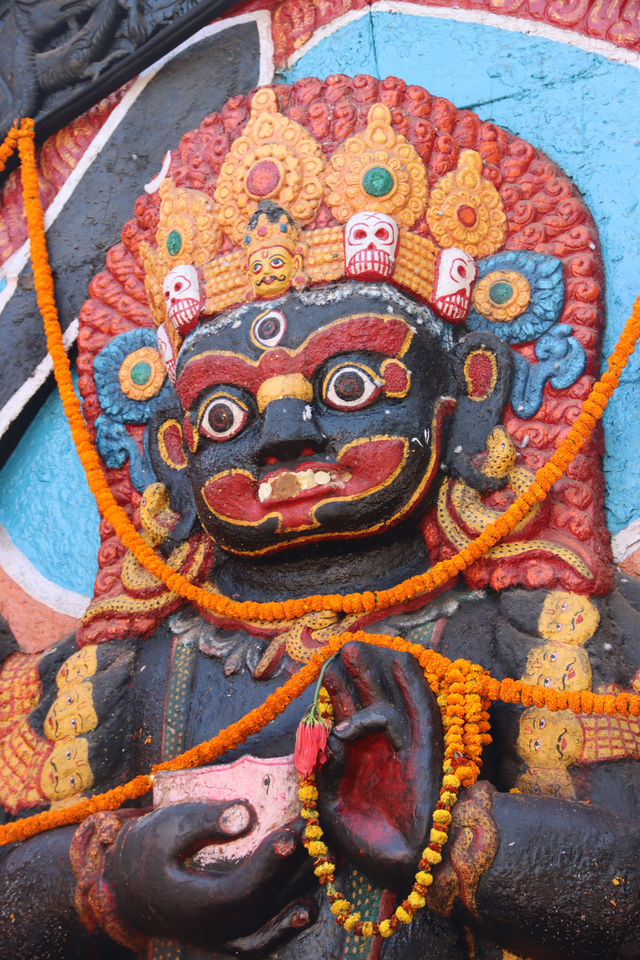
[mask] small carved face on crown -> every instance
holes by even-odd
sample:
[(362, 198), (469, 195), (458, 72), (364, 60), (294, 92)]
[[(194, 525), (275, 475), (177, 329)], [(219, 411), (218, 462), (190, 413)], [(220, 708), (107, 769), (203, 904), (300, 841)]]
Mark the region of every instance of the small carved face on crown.
[(191, 265), (177, 265), (166, 276), (163, 283), (163, 292), (168, 319), (173, 325), (178, 333), (183, 336), (195, 327), (204, 303), (200, 290), (200, 286), (196, 268)]
[(264, 299), (279, 296), (287, 291), (291, 287), (295, 274), (301, 269), (301, 258), (284, 245), (272, 243), (254, 250), (249, 256), (249, 273), (252, 286), (257, 297)]
[(478, 270), (474, 260), (469, 254), (460, 249), (452, 247), (443, 250), (439, 253), (435, 266), (433, 301), (433, 308), (449, 321), (459, 323), (465, 319), (469, 310), (472, 286), (476, 278)]
[(382, 213), (362, 212), (353, 215), (345, 225), (344, 242), (346, 273), (349, 278), (364, 280), (386, 280), (393, 274), (399, 241), (399, 230), (396, 221), (391, 217)]

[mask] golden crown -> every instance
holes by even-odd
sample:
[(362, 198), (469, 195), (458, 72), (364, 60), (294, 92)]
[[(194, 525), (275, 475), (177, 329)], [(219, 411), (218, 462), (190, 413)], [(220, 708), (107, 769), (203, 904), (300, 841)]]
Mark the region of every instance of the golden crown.
[[(212, 198), (203, 191), (180, 187), (167, 177), (158, 188), (161, 200), (155, 246), (141, 243), (146, 289), (154, 322), (159, 326), (167, 319), (163, 282), (173, 268), (187, 264), (198, 269), (202, 290), (200, 314), (209, 317), (234, 306), (269, 294), (255, 291), (248, 262), (258, 248), (279, 244), (300, 258), (283, 283), (297, 286), (327, 283), (353, 275), (345, 255), (345, 230), (356, 216), (378, 215), (395, 233), (395, 254), (384, 278), (434, 307), (434, 279), (439, 255), (443, 249), (456, 248), (473, 258), (496, 252), (506, 240), (506, 218), (497, 189), (483, 174), (482, 158), (475, 151), (462, 149), (457, 167), (439, 179), (430, 191), (425, 166), (414, 146), (393, 127), (390, 109), (380, 102), (369, 109), (366, 128), (345, 140), (328, 159), (319, 144), (303, 126), (279, 112), (275, 92), (267, 87), (254, 93), (248, 124), (228, 149)], [(324, 202), (338, 225), (326, 227), (313, 224)], [(411, 230), (421, 217), (426, 221), (431, 238)], [(460, 323), (460, 316), (443, 314), (444, 318)], [(170, 331), (174, 347), (180, 342), (174, 330)], [(381, 279), (374, 271), (362, 279)]]

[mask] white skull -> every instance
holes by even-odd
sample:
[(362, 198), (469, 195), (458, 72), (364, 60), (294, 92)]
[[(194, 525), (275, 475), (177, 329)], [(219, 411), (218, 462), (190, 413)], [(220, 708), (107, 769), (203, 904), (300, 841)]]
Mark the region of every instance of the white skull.
[(167, 371), (171, 383), (175, 386), (176, 378), (176, 362), (177, 360), (175, 350), (165, 322), (158, 327), (157, 334), (158, 349)]
[(200, 291), (200, 287), (196, 268), (191, 265), (177, 265), (166, 276), (163, 283), (163, 292), (167, 314), (169, 319), (177, 331), (183, 336), (195, 327), (200, 312), (204, 304)]
[(364, 280), (385, 280), (390, 277), (394, 269), (399, 239), (399, 230), (396, 221), (388, 215), (371, 212), (362, 212), (354, 215), (349, 219), (345, 227), (344, 242), (346, 273), (349, 278)]
[(458, 323), (464, 321), (468, 313), (471, 297), (471, 289), (478, 272), (475, 262), (471, 256), (463, 250), (453, 247), (440, 251), (435, 264), (434, 286), (432, 298), (432, 305), (438, 313), (451, 322)]

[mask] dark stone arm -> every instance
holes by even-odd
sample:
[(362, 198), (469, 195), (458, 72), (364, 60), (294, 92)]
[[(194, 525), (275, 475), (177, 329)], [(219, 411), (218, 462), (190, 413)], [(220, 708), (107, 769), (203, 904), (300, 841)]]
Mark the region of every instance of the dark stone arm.
[(28, 957), (32, 960), (83, 960), (89, 956), (97, 960), (124, 960), (132, 957), (131, 952), (121, 947), (104, 934), (92, 934), (82, 925), (74, 906), (75, 881), (69, 860), (69, 849), (75, 827), (64, 827), (44, 833), (22, 843), (0, 849), (0, 960), (14, 960), (18, 957)]
[(492, 862), (476, 882), (460, 856), (460, 842), (455, 836), (452, 851), (454, 861), (458, 847), (457, 868), (461, 888), (465, 886), (466, 907), (454, 906), (454, 913), (472, 914), (481, 934), (532, 960), (584, 960), (596, 957), (600, 960), (629, 960), (640, 957), (640, 828), (594, 805), (529, 795), (494, 793), (491, 814), (499, 835), (499, 844)]

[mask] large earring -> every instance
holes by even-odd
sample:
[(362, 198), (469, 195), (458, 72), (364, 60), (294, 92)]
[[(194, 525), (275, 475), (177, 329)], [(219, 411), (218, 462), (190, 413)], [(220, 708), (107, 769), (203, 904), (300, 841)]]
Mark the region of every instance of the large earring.
[(509, 476), (495, 471), (476, 467), (473, 462), (474, 458), (488, 450), (490, 436), (496, 427), (501, 424), (503, 412), (510, 395), (513, 370), (513, 360), (509, 347), (496, 337), (486, 332), (469, 334), (462, 339), (455, 350), (455, 372), (458, 388), (458, 400), (451, 430), (448, 447), (448, 461), (449, 473), (474, 489), (483, 493), (502, 488), (507, 482)]

